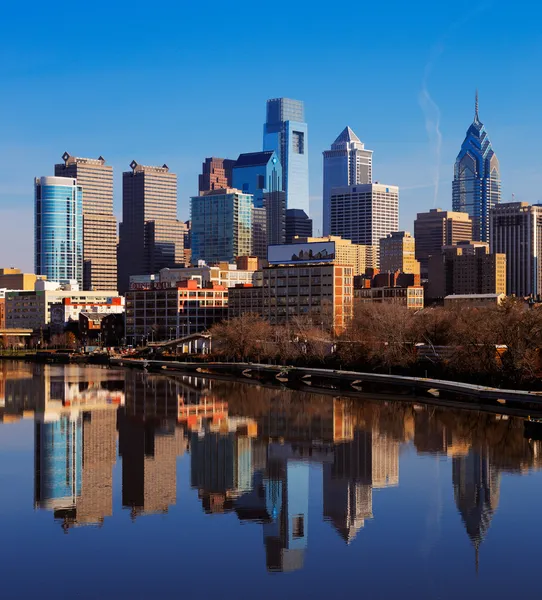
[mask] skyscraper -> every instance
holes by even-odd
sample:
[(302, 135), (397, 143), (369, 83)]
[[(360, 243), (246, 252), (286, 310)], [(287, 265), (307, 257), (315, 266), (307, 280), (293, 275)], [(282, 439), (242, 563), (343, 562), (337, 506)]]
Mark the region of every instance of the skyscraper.
[(330, 201), (331, 209), (331, 235), (337, 235), (358, 244), (378, 246), (380, 239), (397, 230), (399, 226), (399, 187), (375, 183), (332, 188)]
[(348, 125), (336, 139), (329, 150), (323, 151), (323, 235), (330, 235), (331, 229), (331, 190), (335, 187), (341, 187), (359, 184), (367, 184), (372, 183), (372, 151), (367, 149)]
[(478, 105), (478, 93), (476, 93), (474, 121), (469, 128), (456, 160), (454, 169), (453, 192), (453, 210), (468, 213), (473, 221), (473, 241), (489, 241), (489, 218), (490, 210), (500, 202), (501, 188), (499, 162), (495, 154), (484, 126), (479, 120)]
[(508, 294), (523, 297), (533, 294), (537, 295), (542, 294), (542, 205), (530, 205), (525, 202), (502, 203), (491, 210), (491, 234), (490, 247), (492, 253), (501, 253), (506, 255), (506, 290)]
[(267, 117), (264, 125), (263, 150), (275, 150), (282, 166), (283, 176), (283, 189), (286, 194), (286, 207), (303, 209), (308, 215), (309, 209), (308, 154), (308, 128), (304, 120), (304, 105), (302, 101), (285, 98), (267, 100)]
[(399, 271), (403, 273), (415, 274), (420, 275), (420, 264), (415, 258), (415, 240), (408, 231), (391, 232), (387, 237), (380, 239), (380, 270), (384, 272), (392, 272)]
[(88, 290), (115, 290), (117, 286), (117, 223), (113, 213), (113, 170), (111, 166), (105, 164), (105, 159), (101, 156), (97, 159), (75, 157), (66, 152), (62, 156), (64, 163), (55, 165), (55, 176), (74, 178), (83, 189), (83, 289)]
[(304, 210), (298, 209), (286, 209), (286, 215), (285, 242), (288, 244), (294, 242), (296, 237), (301, 237), (305, 238), (312, 237), (313, 233), (313, 223)]
[(161, 167), (139, 165), (135, 160), (131, 162), (132, 171), (123, 173), (123, 220), (120, 226), (119, 261), (119, 290), (126, 291), (129, 286), (130, 275), (153, 273), (159, 268), (172, 267), (184, 261), (184, 241), (185, 224), (177, 220), (177, 176), (170, 172), (166, 164)]
[(76, 179), (60, 177), (42, 177), (35, 179), (35, 274), (46, 276), (49, 280), (62, 282), (77, 281), (80, 287), (83, 283), (83, 191)]
[(205, 159), (202, 165), (202, 172), (199, 176), (199, 193), (203, 192), (232, 187), (232, 169), (236, 161), (231, 159), (226, 159), (214, 157), (210, 157)]
[(265, 208), (267, 239), (267, 244), (284, 244), (285, 232), (285, 195), (283, 191), (282, 167), (275, 151), (263, 151), (265, 152), (246, 153), (239, 156), (232, 171), (233, 187), (254, 196), (254, 209)]
[(236, 189), (224, 189), (206, 192), (202, 195), (191, 198), (192, 246), (192, 263), (196, 264), (200, 259), (212, 265), (219, 262), (234, 262), (238, 256), (248, 256), (252, 254), (252, 236), (253, 196)]
[(424, 213), (418, 213), (414, 222), (415, 258), (420, 262), (422, 277), (427, 277), (430, 256), (440, 256), (443, 246), (454, 245), (461, 241), (472, 241), (473, 224), (468, 214), (457, 212), (447, 211), (437, 208)]

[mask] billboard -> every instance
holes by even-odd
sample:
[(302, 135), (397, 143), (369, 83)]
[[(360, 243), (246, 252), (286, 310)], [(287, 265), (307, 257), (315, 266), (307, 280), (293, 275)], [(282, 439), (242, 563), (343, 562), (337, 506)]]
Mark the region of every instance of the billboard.
[(335, 259), (335, 242), (330, 241), (324, 242), (313, 242), (278, 245), (270, 245), (268, 248), (268, 262), (271, 264), (288, 264), (311, 263), (330, 262)]

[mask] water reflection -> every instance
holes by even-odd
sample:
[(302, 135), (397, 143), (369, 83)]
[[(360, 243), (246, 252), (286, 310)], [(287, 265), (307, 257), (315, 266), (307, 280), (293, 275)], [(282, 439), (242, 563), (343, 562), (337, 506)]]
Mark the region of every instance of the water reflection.
[[(452, 462), (450, 482), (456, 507), (477, 556), (498, 507), (502, 473), (524, 474), (542, 466), (541, 442), (525, 438), (522, 420), (504, 416), (451, 410), (404, 403), (365, 401), (188, 377), (176, 377), (90, 367), (33, 365), (0, 363), (0, 419), (4, 425), (26, 418), (34, 418), (34, 504), (37, 509), (50, 511), (65, 531), (84, 525), (103, 526), (114, 513), (113, 482), (117, 452), (122, 461), (122, 505), (134, 520), (146, 515), (167, 513), (177, 502), (177, 459), (189, 452), (191, 485), (205, 514), (233, 513), (241, 521), (261, 528), (268, 571), (288, 572), (303, 569), (309, 544), (309, 499), (317, 493), (322, 497), (322, 517), (345, 543), (350, 545), (368, 521), (374, 519), (373, 492), (399, 486), (400, 453), (412, 447), (418, 454)], [(322, 490), (311, 489), (311, 470), (315, 468), (322, 472)]]

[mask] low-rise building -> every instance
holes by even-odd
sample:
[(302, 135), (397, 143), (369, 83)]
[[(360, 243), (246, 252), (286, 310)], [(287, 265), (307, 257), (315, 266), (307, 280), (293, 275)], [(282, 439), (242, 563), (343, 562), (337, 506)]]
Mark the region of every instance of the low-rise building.
[(34, 290), (36, 281), (46, 279), (46, 277), (44, 276), (26, 273), (22, 273), (19, 269), (13, 268), (0, 268), (0, 288), (15, 290), (27, 290), (31, 291)]
[(31, 329), (35, 331), (48, 327), (52, 320), (53, 306), (60, 305), (60, 310), (62, 317), (58, 313), (56, 322), (58, 325), (63, 317), (65, 325), (71, 318), (77, 322), (79, 312), (122, 312), (123, 308), (121, 299), (116, 290), (108, 291), (82, 291), (71, 289), (51, 289), (52, 282), (37, 282), (35, 291), (7, 291), (6, 296), (6, 328), (13, 329)]
[(86, 345), (98, 341), (104, 346), (118, 346), (123, 344), (125, 321), (125, 317), (123, 313), (93, 313), (81, 312), (79, 315), (79, 331), (81, 338)]
[(459, 307), (480, 308), (494, 307), (500, 305), (506, 297), (504, 294), (457, 294), (444, 297), (444, 306), (447, 308)]
[(65, 326), (71, 322), (79, 322), (80, 314), (84, 313), (88, 315), (124, 314), (124, 297), (116, 296), (117, 297), (95, 298), (84, 298), (72, 299), (72, 297), (63, 297), (60, 302), (51, 304), (50, 309), (51, 327), (60, 331), (64, 330)]
[(215, 323), (227, 318), (228, 294), (227, 288), (216, 284), (210, 284), (206, 287), (199, 286), (197, 280), (189, 279), (170, 284), (164, 282), (154, 283), (152, 289), (130, 290), (126, 295), (126, 342), (131, 345), (179, 338), (206, 330)]
[(228, 290), (228, 318), (238, 317), (244, 314), (255, 314), (263, 316), (263, 286), (255, 286), (252, 284), (238, 284)]
[(409, 309), (420, 310), (424, 308), (424, 287), (419, 286), (395, 287), (378, 287), (355, 289), (355, 304), (372, 303), (384, 303), (395, 304), (405, 306)]

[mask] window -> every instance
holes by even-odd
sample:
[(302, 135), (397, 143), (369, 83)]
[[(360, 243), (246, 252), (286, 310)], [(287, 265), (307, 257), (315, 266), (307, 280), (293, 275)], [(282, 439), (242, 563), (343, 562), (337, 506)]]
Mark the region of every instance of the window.
[(304, 154), (304, 132), (292, 131), (292, 148), (294, 153), (299, 154)]

